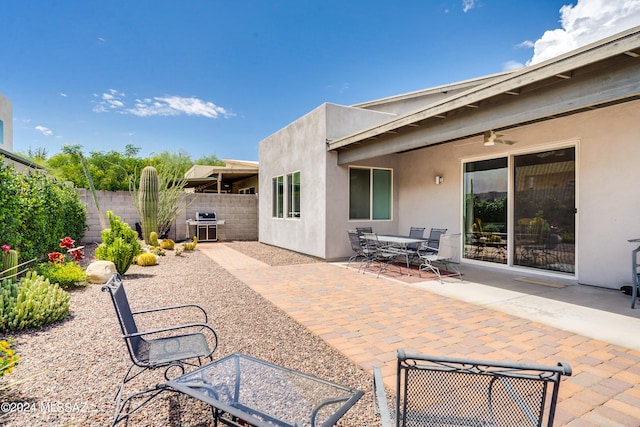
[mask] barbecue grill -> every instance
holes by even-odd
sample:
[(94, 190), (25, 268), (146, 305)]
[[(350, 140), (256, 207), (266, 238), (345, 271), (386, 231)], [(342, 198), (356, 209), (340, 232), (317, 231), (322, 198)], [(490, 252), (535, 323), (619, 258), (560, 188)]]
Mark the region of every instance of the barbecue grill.
[(187, 219), (187, 238), (189, 238), (189, 230), (191, 226), (195, 226), (195, 235), (199, 241), (217, 241), (217, 225), (224, 222), (218, 222), (217, 217), (215, 212), (196, 212), (196, 219)]

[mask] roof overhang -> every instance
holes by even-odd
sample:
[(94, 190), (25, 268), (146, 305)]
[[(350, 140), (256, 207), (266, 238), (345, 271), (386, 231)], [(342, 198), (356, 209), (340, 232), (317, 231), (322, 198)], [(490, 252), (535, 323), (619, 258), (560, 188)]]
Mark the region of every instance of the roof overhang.
[(0, 149), (0, 155), (15, 162), (34, 169), (44, 169), (44, 167), (30, 160), (1, 148)]
[(338, 163), (343, 164), (385, 155), (403, 152), (483, 134), (487, 129), (502, 130), (640, 98), (640, 26), (552, 59), (496, 78), (488, 82), (425, 107), (328, 143), (328, 151), (338, 151)]

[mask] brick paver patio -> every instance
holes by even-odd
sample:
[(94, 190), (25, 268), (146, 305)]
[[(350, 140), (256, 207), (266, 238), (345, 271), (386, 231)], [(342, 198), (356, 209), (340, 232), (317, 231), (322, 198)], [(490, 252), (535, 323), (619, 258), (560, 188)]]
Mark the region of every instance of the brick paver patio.
[(511, 360), (534, 363), (555, 364), (559, 361), (567, 361), (573, 369), (573, 376), (563, 378), (555, 422), (557, 426), (640, 426), (640, 351), (598, 340), (498, 311), (436, 294), (404, 283), (359, 273), (338, 264), (320, 263), (272, 267), (248, 257), (222, 244), (198, 245), (202, 251), (245, 283), (367, 371), (376, 365), (382, 366), (385, 383), (391, 388), (395, 387), (395, 361), (397, 348), (428, 354), (439, 354), (495, 360)]

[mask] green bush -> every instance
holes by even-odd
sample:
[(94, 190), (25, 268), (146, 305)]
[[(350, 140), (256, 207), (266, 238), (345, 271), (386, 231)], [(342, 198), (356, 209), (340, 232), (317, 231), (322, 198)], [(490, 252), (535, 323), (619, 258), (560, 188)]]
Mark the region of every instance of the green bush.
[(52, 283), (58, 284), (61, 288), (66, 289), (73, 287), (86, 285), (86, 272), (79, 264), (71, 262), (65, 263), (41, 263), (36, 268), (37, 273), (47, 279)]
[(18, 172), (11, 166), (4, 165), (0, 155), (0, 207), (0, 234), (3, 243), (18, 251), (21, 262), (41, 257), (58, 247), (59, 236), (69, 236), (77, 241), (81, 240), (86, 229), (86, 209), (72, 186), (43, 174)]
[(95, 254), (97, 259), (112, 261), (115, 265), (118, 272), (123, 276), (133, 262), (135, 257), (141, 252), (141, 245), (136, 231), (132, 230), (130, 226), (126, 223), (121, 221), (112, 211), (107, 211), (107, 215), (111, 227), (102, 231), (102, 242), (98, 247)]
[(14, 331), (48, 324), (68, 317), (70, 295), (56, 284), (52, 284), (33, 270), (17, 283), (10, 283), (5, 280), (0, 287), (0, 332)]

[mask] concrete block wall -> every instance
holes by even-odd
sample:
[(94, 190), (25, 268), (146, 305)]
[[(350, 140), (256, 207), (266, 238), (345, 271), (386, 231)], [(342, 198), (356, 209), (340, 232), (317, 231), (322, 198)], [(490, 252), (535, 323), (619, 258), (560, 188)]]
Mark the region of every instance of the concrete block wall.
[[(218, 226), (218, 241), (247, 240), (258, 240), (258, 194), (252, 194), (246, 195), (232, 194), (191, 193), (187, 195), (185, 202), (186, 206), (172, 226), (168, 236), (177, 242), (185, 240), (187, 230), (186, 218), (195, 218), (197, 212), (216, 212), (218, 219), (226, 221), (224, 225)], [(135, 223), (139, 221), (135, 205), (129, 191), (98, 191), (97, 195), (101, 210), (105, 216), (107, 211), (112, 211), (135, 230)], [(87, 208), (87, 228), (83, 243), (96, 242), (101, 242), (101, 226), (97, 209), (90, 191), (86, 189), (76, 189), (82, 202)], [(193, 235), (193, 228), (189, 233)]]
[[(109, 226), (106, 216), (106, 211), (113, 211), (115, 215), (119, 216), (121, 220), (129, 224), (131, 228), (135, 230), (135, 223), (139, 221), (135, 205), (128, 191), (97, 191), (98, 201), (101, 210), (105, 216), (104, 221), (107, 227)], [(76, 190), (87, 209), (87, 222), (88, 228), (85, 232), (83, 242), (101, 242), (101, 234), (102, 228), (97, 208), (90, 190), (77, 188)]]

